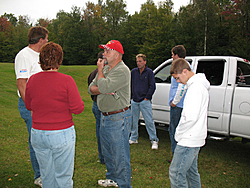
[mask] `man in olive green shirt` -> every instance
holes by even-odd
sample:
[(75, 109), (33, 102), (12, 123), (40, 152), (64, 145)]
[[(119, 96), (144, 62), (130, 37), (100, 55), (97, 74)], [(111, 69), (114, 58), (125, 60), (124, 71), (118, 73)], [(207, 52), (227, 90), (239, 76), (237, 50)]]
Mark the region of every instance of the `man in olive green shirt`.
[(88, 92), (93, 95), (98, 95), (97, 102), (98, 107), (102, 113), (101, 117), (100, 134), (100, 138), (102, 146), (102, 149), (107, 170), (106, 176), (106, 180), (99, 180), (98, 184), (105, 187), (110, 186), (115, 186), (121, 188), (131, 188), (131, 172), (130, 159), (129, 136), (129, 131), (131, 127), (131, 122), (132, 118), (130, 108), (130, 82), (131, 78), (129, 69), (122, 60), (122, 56), (124, 53), (123, 48), (120, 42), (116, 40), (111, 40), (105, 45), (99, 45), (100, 48), (104, 49), (104, 53), (103, 56), (108, 60), (108, 65), (104, 66), (104, 61), (100, 58), (97, 63), (98, 72), (93, 82), (89, 85)]

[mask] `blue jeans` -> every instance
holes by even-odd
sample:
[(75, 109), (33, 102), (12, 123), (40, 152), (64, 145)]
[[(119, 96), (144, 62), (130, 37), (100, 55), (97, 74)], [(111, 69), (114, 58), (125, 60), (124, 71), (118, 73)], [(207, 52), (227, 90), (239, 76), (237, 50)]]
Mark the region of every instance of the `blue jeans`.
[(18, 108), (21, 116), (24, 120), (26, 124), (29, 135), (28, 144), (29, 142), (29, 148), (30, 156), (32, 167), (35, 173), (34, 179), (40, 177), (40, 171), (38, 162), (36, 157), (35, 152), (31, 144), (30, 139), (31, 135), (32, 121), (31, 113), (30, 111), (26, 109), (24, 101), (20, 98), (19, 97), (18, 104)]
[(95, 117), (96, 121), (96, 134), (98, 146), (99, 158), (101, 163), (103, 164), (104, 162), (104, 157), (102, 153), (100, 138), (99, 133), (100, 128), (101, 112), (98, 107), (96, 102), (94, 100), (93, 102), (92, 111)]
[(76, 138), (74, 126), (67, 129), (50, 131), (33, 129), (33, 127), (31, 131), (31, 142), (36, 153), (37, 158), (40, 165), (41, 176), (43, 188), (63, 188), (61, 187), (73, 188), (73, 180), (72, 180), (74, 168), (75, 143)]
[(130, 158), (129, 133), (131, 125), (131, 111), (129, 108), (127, 111), (111, 115), (105, 116), (101, 115), (100, 137), (102, 145), (102, 150), (104, 157), (105, 164), (107, 169), (106, 178), (113, 180), (118, 183), (119, 188), (131, 188), (131, 173)]
[(153, 141), (157, 141), (158, 142), (159, 140), (156, 135), (156, 130), (152, 114), (152, 105), (150, 100), (144, 100), (140, 102), (134, 102), (132, 99), (131, 101), (132, 119), (132, 123), (130, 140), (135, 141), (137, 140), (139, 136), (138, 131), (138, 122), (140, 114), (140, 110), (141, 111), (146, 125), (146, 129), (149, 135), (149, 139), (151, 140), (151, 144)]
[(193, 188), (201, 188), (201, 185), (200, 176), (198, 172), (198, 166), (197, 164), (200, 147), (185, 147), (178, 145), (177, 144), (175, 151), (169, 170), (169, 176), (171, 184), (171, 188), (178, 188), (183, 187), (188, 188), (186, 187)]
[(170, 137), (171, 145), (172, 154), (174, 155), (174, 153), (177, 143), (175, 140), (175, 136), (176, 128), (178, 125), (179, 121), (181, 117), (182, 109), (184, 108), (176, 107), (178, 106), (174, 107), (170, 106), (170, 122), (169, 129), (168, 129)]

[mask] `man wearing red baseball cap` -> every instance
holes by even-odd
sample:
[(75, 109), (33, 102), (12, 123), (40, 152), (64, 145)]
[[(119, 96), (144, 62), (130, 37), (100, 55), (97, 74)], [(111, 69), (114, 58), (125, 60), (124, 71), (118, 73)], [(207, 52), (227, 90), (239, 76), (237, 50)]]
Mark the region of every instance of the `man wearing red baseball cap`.
[(103, 49), (113, 50), (117, 50), (115, 51), (122, 53), (120, 54), (124, 54), (123, 48), (121, 44), (118, 40), (112, 40), (110, 41), (105, 45), (100, 44), (99, 47)]
[(105, 187), (109, 186), (113, 186), (121, 188), (131, 188), (131, 172), (130, 159), (129, 136), (129, 131), (131, 127), (132, 117), (130, 107), (130, 82), (131, 78), (129, 69), (122, 60), (122, 57), (124, 53), (123, 48), (120, 42), (116, 40), (111, 40), (105, 45), (99, 45), (100, 48), (104, 49), (104, 53), (103, 56), (107, 59), (108, 65), (104, 66), (104, 62), (102, 59), (98, 59), (97, 64), (98, 72), (94, 80), (89, 86), (88, 92), (93, 95), (98, 95), (97, 100), (97, 104), (101, 112), (100, 138), (102, 146), (102, 150), (104, 157), (104, 161), (106, 165), (107, 171), (105, 180), (99, 180), (98, 184)]

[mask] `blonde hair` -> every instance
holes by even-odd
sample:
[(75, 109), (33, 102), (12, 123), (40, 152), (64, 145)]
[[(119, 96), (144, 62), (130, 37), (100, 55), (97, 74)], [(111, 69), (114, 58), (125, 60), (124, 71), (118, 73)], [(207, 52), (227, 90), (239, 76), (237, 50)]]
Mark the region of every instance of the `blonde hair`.
[(140, 57), (144, 60), (142, 61), (146, 61), (146, 55), (142, 54), (138, 54), (136, 57), (136, 58), (140, 58)]

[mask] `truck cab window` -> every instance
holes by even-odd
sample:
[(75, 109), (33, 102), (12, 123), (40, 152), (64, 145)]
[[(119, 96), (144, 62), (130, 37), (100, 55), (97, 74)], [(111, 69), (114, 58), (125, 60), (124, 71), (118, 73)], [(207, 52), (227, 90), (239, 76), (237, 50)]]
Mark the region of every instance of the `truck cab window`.
[(221, 85), (223, 81), (224, 69), (225, 64), (225, 60), (221, 59), (222, 60), (200, 60), (198, 61), (198, 65), (196, 73), (203, 73), (205, 74), (207, 79), (210, 83), (210, 85)]
[[(172, 61), (168, 63), (164, 66), (158, 71), (155, 74), (155, 82), (158, 83), (171, 83), (170, 66), (171, 68)], [(192, 64), (192, 60), (190, 59), (185, 59), (189, 62), (190, 66)]]
[(157, 72), (156, 71), (155, 78), (155, 82), (158, 83), (171, 83), (171, 76), (169, 72), (170, 71), (171, 63), (173, 62), (171, 62), (167, 64), (163, 67)]
[(244, 62), (238, 61), (237, 64), (236, 82), (237, 85), (238, 83), (238, 86), (245, 86), (250, 87), (250, 66), (249, 64)]

